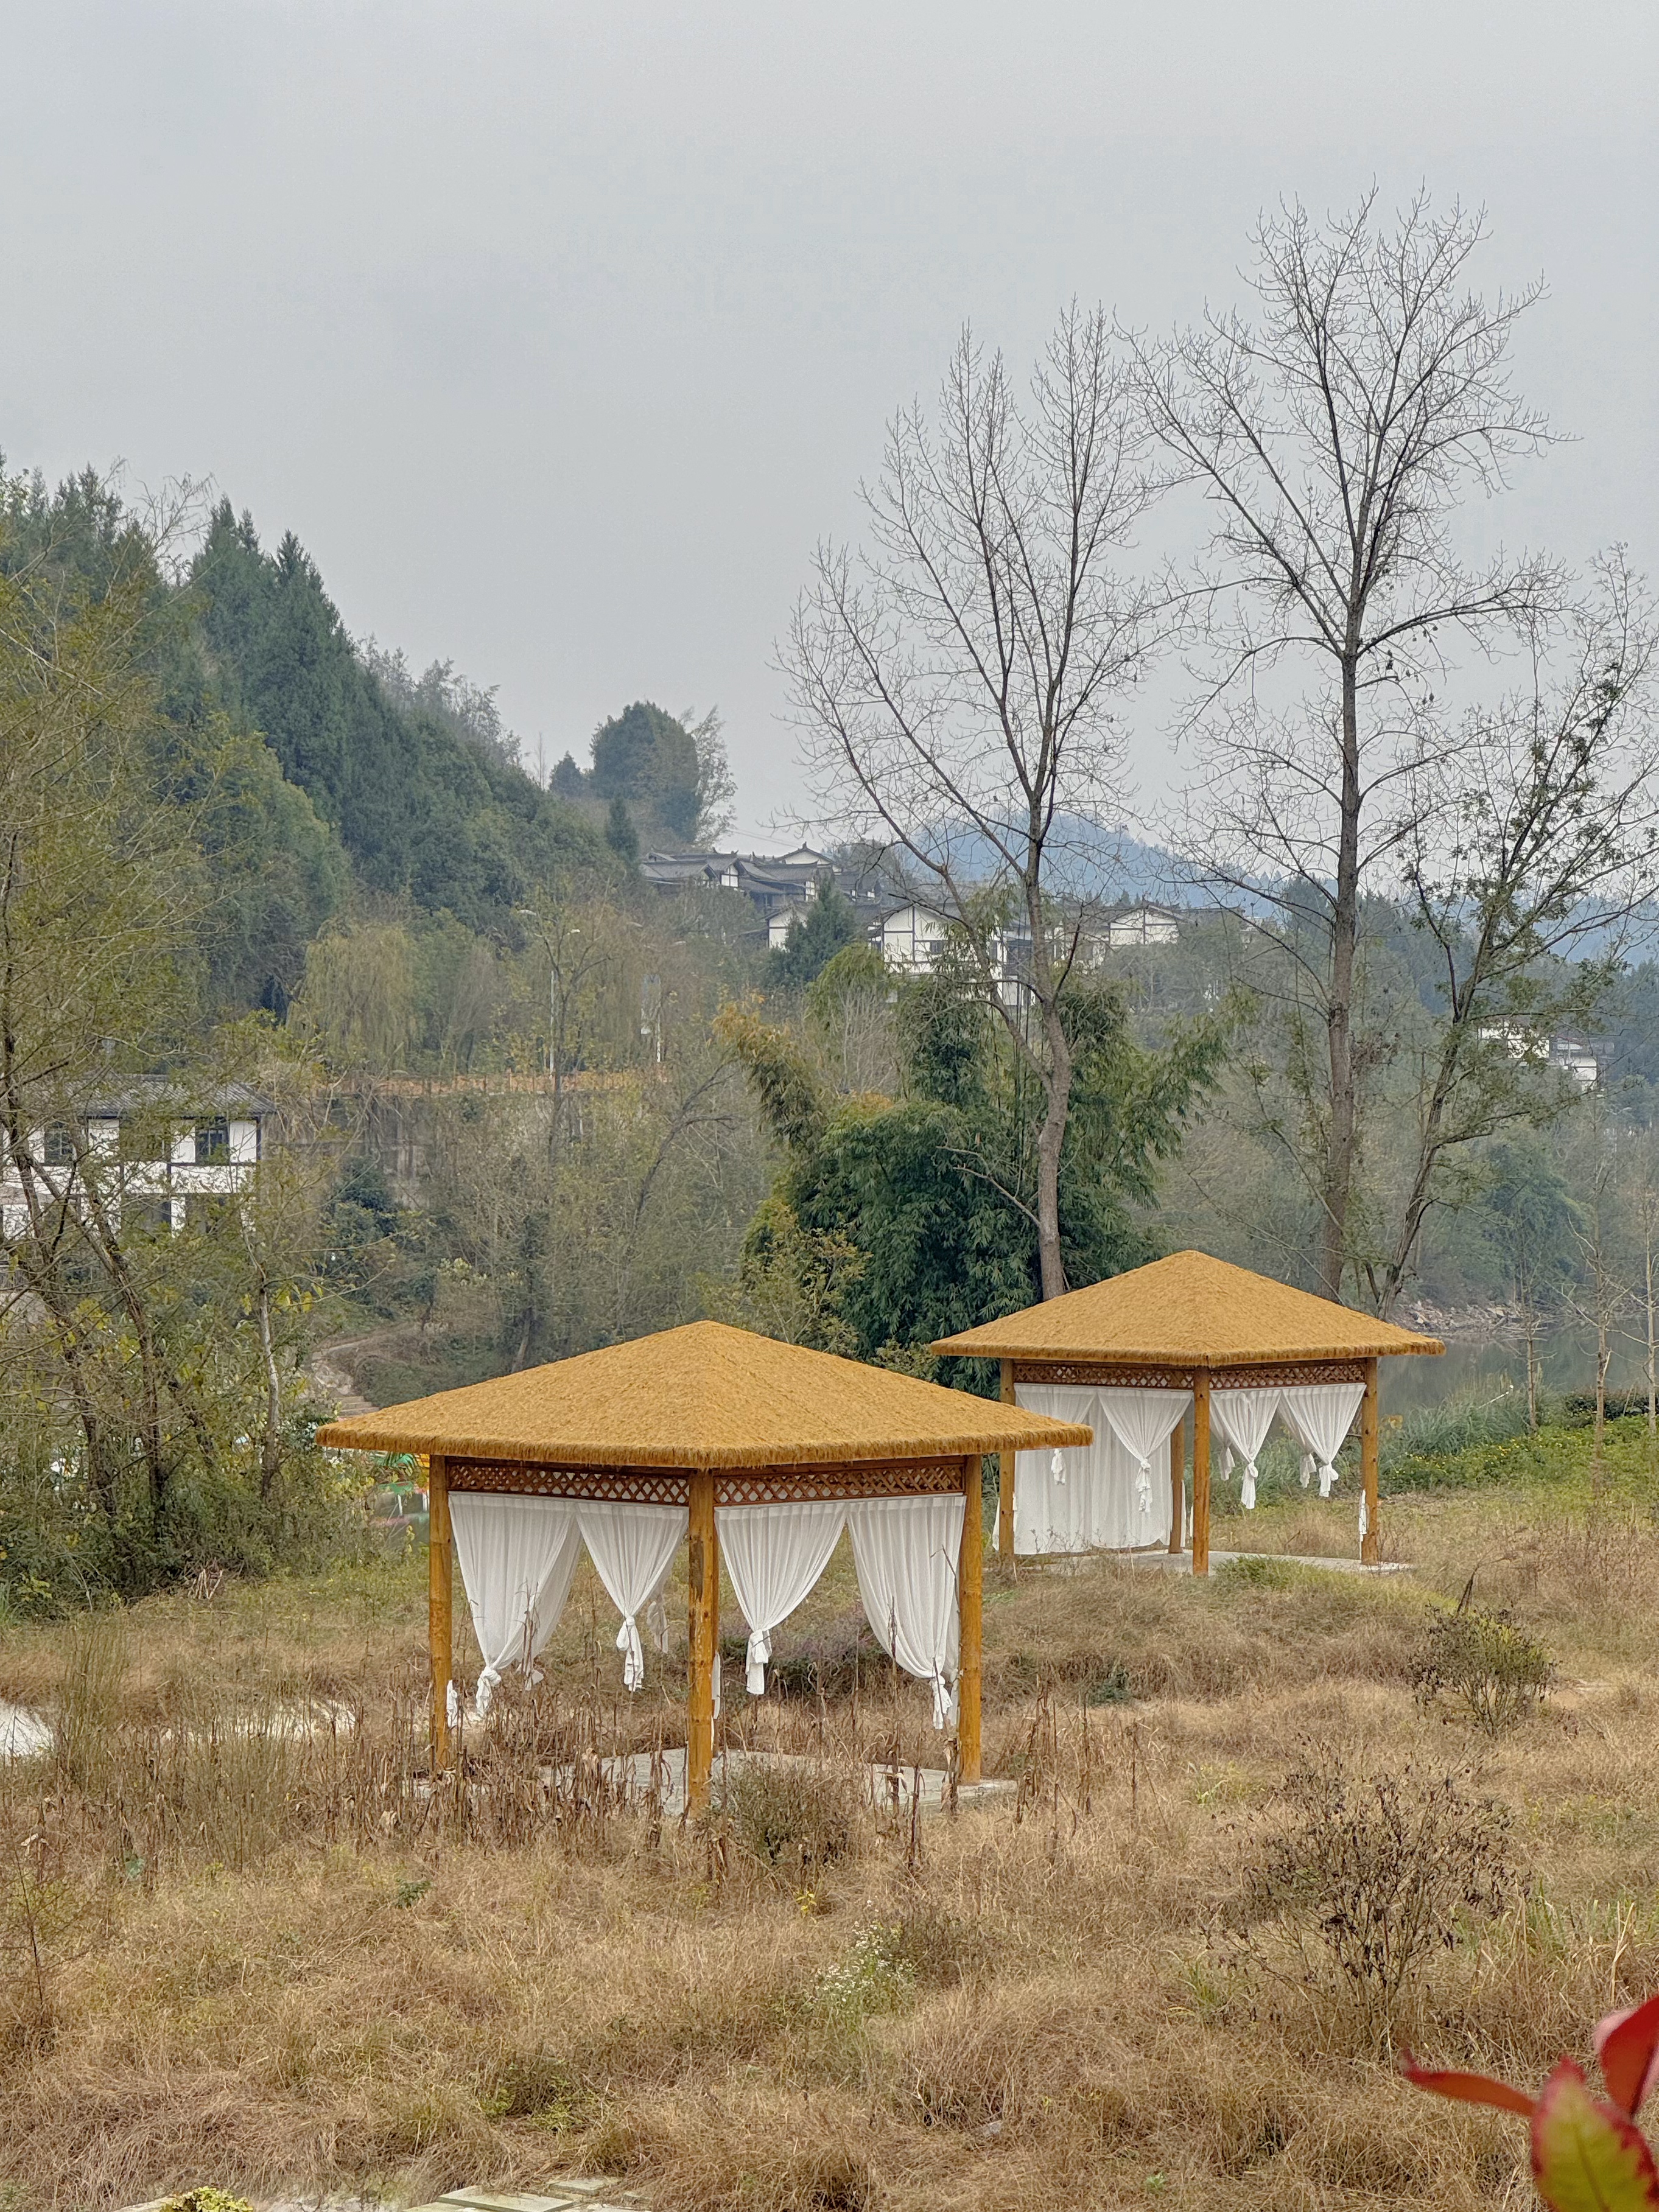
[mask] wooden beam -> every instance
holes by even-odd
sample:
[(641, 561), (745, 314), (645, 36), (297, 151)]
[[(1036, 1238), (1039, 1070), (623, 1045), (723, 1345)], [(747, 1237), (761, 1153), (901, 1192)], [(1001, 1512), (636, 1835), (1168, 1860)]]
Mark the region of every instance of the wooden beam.
[(1361, 1542), (1360, 1558), (1364, 1565), (1376, 1565), (1381, 1561), (1378, 1490), (1379, 1464), (1379, 1436), (1378, 1359), (1371, 1358), (1365, 1362), (1364, 1393), (1361, 1413), (1361, 1442), (1362, 1478), (1367, 1530)]
[(719, 1642), (719, 1559), (715, 1514), (715, 1479), (712, 1471), (699, 1471), (690, 1477), (688, 1590), (687, 1802), (691, 1813), (701, 1813), (708, 1805), (714, 1753), (714, 1666)]
[(1194, 1576), (1209, 1574), (1211, 1412), (1211, 1377), (1208, 1369), (1197, 1370), (1194, 1378), (1194, 1446), (1192, 1534), (1192, 1571)]
[[(1000, 1565), (1011, 1566), (1014, 1555), (1014, 1502), (1017, 1455), (1012, 1451), (1003, 1451), (999, 1459), (998, 1528), (998, 1556)], [(1013, 1360), (1006, 1358), (1000, 1362), (1000, 1396), (1003, 1403), (1016, 1403), (1016, 1386)]]
[(431, 1759), (434, 1776), (447, 1768), (453, 1754), (448, 1710), (453, 1670), (453, 1547), (446, 1461), (442, 1455), (433, 1455), (428, 1464), (428, 1634), (431, 1671)]
[(1184, 1547), (1184, 1422), (1177, 1423), (1171, 1434), (1170, 1450), (1170, 1472), (1171, 1495), (1171, 1516), (1168, 1549), (1170, 1553), (1178, 1555)]
[(982, 1595), (984, 1541), (981, 1455), (965, 1456), (963, 1462), (964, 1510), (958, 1577), (959, 1624), (957, 1738), (960, 1781), (967, 1784), (981, 1779)]

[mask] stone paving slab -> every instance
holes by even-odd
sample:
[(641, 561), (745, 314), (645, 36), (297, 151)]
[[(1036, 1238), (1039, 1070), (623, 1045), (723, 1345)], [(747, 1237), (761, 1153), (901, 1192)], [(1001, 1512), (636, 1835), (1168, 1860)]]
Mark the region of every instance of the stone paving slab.
[[(427, 2204), (410, 2208), (410, 2212), (647, 2212), (644, 2198), (636, 2191), (622, 2188), (615, 2177), (554, 2175), (548, 2177), (546, 2193), (493, 2191), (479, 2187), (465, 2187), (448, 2192)], [(334, 2195), (284, 2199), (264, 2204), (262, 2212), (396, 2212), (396, 2208), (378, 2199)], [(129, 2212), (163, 2212), (171, 2197), (127, 2209)]]
[[(1287, 1555), (1267, 1553), (1210, 1552), (1211, 1570), (1243, 1560), (1263, 1559), (1288, 1566), (1338, 1573), (1383, 1577), (1414, 1571), (1412, 1562), (1363, 1563), (1355, 1558), (1310, 1555)], [(1151, 1550), (1121, 1554), (1134, 1565), (1172, 1573), (1192, 1574), (1191, 1551), (1173, 1555), (1166, 1551)]]
[[(608, 1759), (599, 1763), (605, 1782), (617, 1791), (625, 1804), (642, 1808), (651, 1798), (654, 1785), (664, 1819), (679, 1819), (685, 1810), (685, 1749), (678, 1746), (665, 1750), (659, 1759), (647, 1752)], [(869, 1765), (861, 1770), (869, 1799), (878, 1810), (908, 1812), (915, 1784), (915, 1769)], [(746, 1765), (810, 1769), (818, 1764), (811, 1754), (733, 1750), (716, 1759), (711, 1782), (717, 1799), (726, 1777)], [(963, 1809), (972, 1809), (1016, 1792), (1016, 1783), (998, 1779), (957, 1786), (957, 1803)], [(947, 1800), (949, 1777), (945, 1769), (922, 1768), (921, 1771), (920, 1803), (924, 1814), (941, 1810)]]

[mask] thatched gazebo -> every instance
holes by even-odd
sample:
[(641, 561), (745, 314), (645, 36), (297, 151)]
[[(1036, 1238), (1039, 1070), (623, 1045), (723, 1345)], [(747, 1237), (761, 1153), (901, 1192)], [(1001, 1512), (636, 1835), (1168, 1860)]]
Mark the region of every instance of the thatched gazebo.
[(763, 1689), (772, 1632), (812, 1589), (846, 1527), (851, 1531), (861, 1596), (874, 1633), (902, 1668), (933, 1683), (935, 1725), (945, 1728), (954, 1710), (961, 1778), (977, 1782), (981, 1768), (981, 1454), (1086, 1445), (1090, 1429), (714, 1322), (702, 1322), (331, 1424), (318, 1431), (324, 1446), (426, 1455), (430, 1467), (429, 1618), (434, 1770), (449, 1762), (458, 1707), (453, 1686), (453, 1557), (457, 1553), (483, 1662), (479, 1709), (507, 1664), (528, 1669), (556, 1626), (584, 1544), (621, 1615), (625, 1684), (636, 1689), (646, 1663), (638, 1622), (658, 1599), (681, 1540), (689, 1538), (688, 1802), (707, 1802), (719, 1699), (719, 1602), (721, 1552), (750, 1630), (749, 1686)]
[[(934, 1343), (935, 1353), (1000, 1359), (1003, 1401), (1090, 1421), (1096, 1438), (1085, 1460), (1061, 1451), (1016, 1470), (1016, 1448), (1002, 1454), (997, 1549), (1005, 1562), (1019, 1552), (1131, 1548), (1166, 1539), (1171, 1553), (1183, 1550), (1184, 1419), (1193, 1413), (1192, 1571), (1208, 1573), (1212, 1432), (1242, 1464), (1243, 1502), (1253, 1505), (1256, 1455), (1275, 1417), (1284, 1419), (1304, 1449), (1303, 1483), (1318, 1468), (1322, 1495), (1330, 1495), (1336, 1454), (1358, 1413), (1361, 1425), (1360, 1559), (1378, 1562), (1378, 1361), (1384, 1356), (1442, 1353), (1442, 1343), (1196, 1251), (1182, 1252)], [(1024, 1512), (1024, 1528), (1016, 1529), (1017, 1503), (1038, 1486), (1049, 1490), (1050, 1507)], [(1169, 1490), (1151, 1480), (1152, 1462), (1169, 1441)]]

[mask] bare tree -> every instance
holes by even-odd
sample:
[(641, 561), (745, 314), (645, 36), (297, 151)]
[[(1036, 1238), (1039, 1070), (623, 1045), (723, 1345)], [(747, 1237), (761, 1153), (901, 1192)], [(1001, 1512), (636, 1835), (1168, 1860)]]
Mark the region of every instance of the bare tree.
[[(915, 404), (890, 424), (880, 477), (861, 489), (869, 534), (861, 553), (821, 545), (785, 657), (813, 787), (829, 814), (851, 835), (892, 845), (930, 907), (961, 933), (985, 993), (1042, 1099), (1033, 1192), (1013, 1195), (1035, 1224), (1044, 1297), (1066, 1291), (1057, 1190), (1073, 1071), (1064, 1008), (1100, 874), (1102, 837), (1088, 818), (1122, 819), (1121, 745), (1112, 705), (1139, 671), (1152, 628), (1149, 592), (1120, 578), (1113, 561), (1154, 494), (1133, 398), (1103, 315), (1073, 309), (1060, 321), (1022, 407), (1004, 363), (964, 332), (945, 380), (936, 421)], [(1024, 990), (1007, 993), (1000, 949), (1011, 926), (1030, 945)]]
[[(1323, 1071), (1316, 1126), (1320, 1287), (1337, 1297), (1347, 1265), (1365, 1064), (1355, 1030), (1363, 893), (1368, 877), (1394, 860), (1401, 833), (1393, 787), (1420, 759), (1424, 713), (1453, 635), (1480, 642), (1545, 604), (1553, 580), (1539, 563), (1497, 556), (1478, 569), (1460, 557), (1453, 520), (1464, 496), (1501, 488), (1508, 462), (1543, 445), (1547, 426), (1510, 390), (1510, 335), (1538, 288), (1488, 301), (1466, 289), (1466, 269), (1483, 235), (1483, 220), (1455, 207), (1439, 217), (1422, 195), (1389, 228), (1376, 222), (1374, 192), (1351, 214), (1321, 223), (1291, 204), (1255, 232), (1257, 320), (1222, 313), (1163, 344), (1133, 340), (1143, 405), (1177, 477), (1203, 492), (1215, 517), (1209, 551), (1195, 578), (1200, 693), (1192, 714), (1203, 754), (1184, 834), (1188, 857), (1221, 884), (1246, 884), (1292, 920), (1306, 988), (1323, 1026)], [(1297, 668), (1316, 679), (1300, 696), (1293, 682)]]
[(1579, 1010), (1609, 970), (1635, 908), (1652, 890), (1659, 841), (1659, 748), (1650, 707), (1656, 633), (1646, 596), (1617, 554), (1600, 564), (1594, 592), (1563, 627), (1563, 650), (1553, 654), (1544, 626), (1531, 628), (1526, 684), (1421, 750), (1395, 787), (1390, 805), (1408, 910), (1434, 949), (1439, 1006), (1420, 1062), (1415, 1164), (1390, 1247), (1358, 1262), (1378, 1310), (1386, 1315), (1407, 1279), (1424, 1222), (1455, 1149), (1540, 1106), (1539, 1084), (1528, 1079), (1528, 1063), (1544, 1059), (1553, 1024)]

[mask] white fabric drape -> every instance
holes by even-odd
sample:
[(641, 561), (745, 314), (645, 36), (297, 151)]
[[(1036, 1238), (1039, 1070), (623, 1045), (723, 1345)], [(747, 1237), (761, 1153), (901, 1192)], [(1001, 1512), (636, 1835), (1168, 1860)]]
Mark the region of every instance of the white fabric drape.
[(1107, 1494), (1107, 1473), (1099, 1453), (1100, 1438), (1093, 1390), (1085, 1388), (1021, 1383), (1017, 1386), (1017, 1402), (1023, 1407), (1062, 1419), (1096, 1426), (1094, 1444), (1053, 1450), (1044, 1448), (1018, 1454), (1015, 1489), (1015, 1548), (1018, 1555), (1028, 1556), (1086, 1550), (1102, 1540), (1093, 1532)]
[(1163, 1389), (1106, 1389), (1097, 1394), (1102, 1413), (1135, 1462), (1137, 1487), (1142, 1511), (1151, 1512), (1153, 1503), (1152, 1458), (1183, 1418), (1191, 1401), (1190, 1394)]
[(644, 1658), (637, 1618), (659, 1592), (668, 1574), (676, 1550), (688, 1531), (689, 1514), (684, 1506), (616, 1502), (584, 1503), (576, 1509), (580, 1533), (605, 1588), (623, 1616), (616, 1646), (624, 1656), (623, 1682), (629, 1692), (637, 1691), (644, 1680)]
[[(1028, 1450), (1017, 1455), (1014, 1519), (1017, 1556), (1081, 1553), (1092, 1549), (1131, 1549), (1168, 1541), (1172, 1502), (1168, 1481), (1141, 1483), (1138, 1455), (1130, 1454), (1102, 1411), (1099, 1392), (1091, 1389), (1021, 1382), (1017, 1387), (1018, 1403), (1024, 1408), (1093, 1426), (1094, 1443), (1059, 1453), (1065, 1472), (1055, 1477), (1048, 1449)], [(1171, 1407), (1164, 1442), (1191, 1401), (1187, 1394), (1166, 1393)]]
[(1227, 1447), (1242, 1460), (1241, 1505), (1248, 1511), (1255, 1509), (1258, 1476), (1257, 1459), (1279, 1407), (1280, 1394), (1277, 1388), (1214, 1391), (1212, 1397), (1212, 1419)]
[(1334, 1462), (1365, 1395), (1364, 1382), (1291, 1386), (1281, 1392), (1280, 1411), (1305, 1455), (1301, 1480), (1306, 1487), (1312, 1471), (1310, 1459), (1319, 1467), (1321, 1498), (1328, 1498), (1339, 1474)]
[(506, 1666), (516, 1662), (526, 1672), (558, 1625), (581, 1547), (574, 1506), (565, 1501), (495, 1493), (455, 1492), (450, 1500), (452, 1533), (473, 1626), (483, 1662), (475, 1693), (475, 1713), (482, 1720)]
[(846, 1522), (845, 1501), (717, 1507), (716, 1527), (720, 1553), (750, 1632), (746, 1657), (746, 1685), (750, 1695), (764, 1695), (773, 1632), (808, 1595), (826, 1567)]
[(932, 1684), (934, 1727), (942, 1731), (955, 1719), (957, 1668), (959, 1653), (958, 1575), (966, 1502), (962, 1494), (855, 1501), (846, 1509), (861, 1600), (876, 1639), (902, 1668)]

